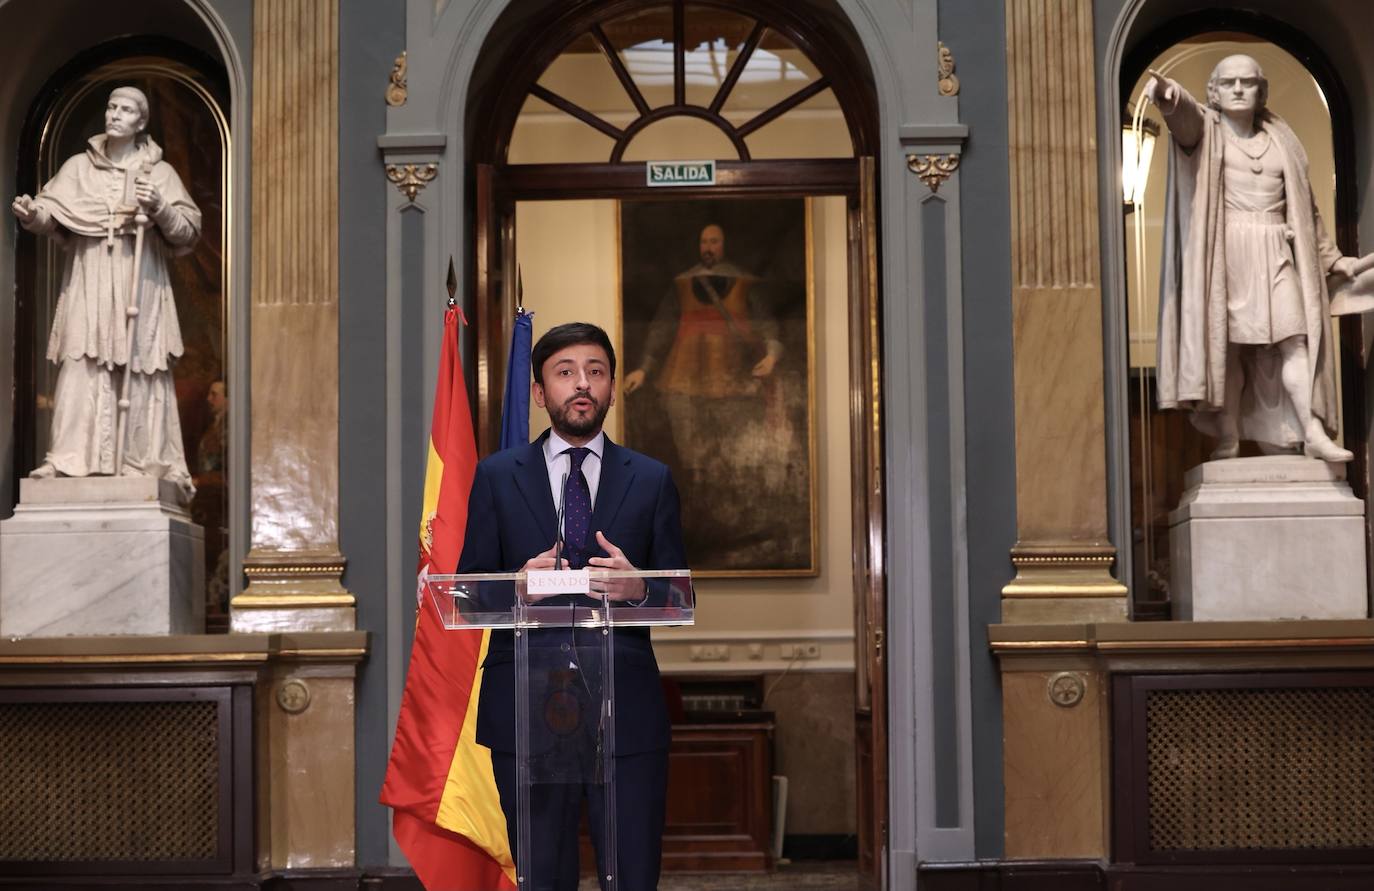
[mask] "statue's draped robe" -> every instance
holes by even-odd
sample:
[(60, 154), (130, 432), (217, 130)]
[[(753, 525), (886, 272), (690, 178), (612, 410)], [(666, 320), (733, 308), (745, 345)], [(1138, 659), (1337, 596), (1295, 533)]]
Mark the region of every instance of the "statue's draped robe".
[[(1158, 330), (1157, 399), (1160, 409), (1191, 408), (1195, 425), (1215, 437), (1226, 392), (1226, 353), (1229, 336), (1224, 169), (1225, 138), (1221, 116), (1181, 91), (1176, 108), (1165, 116), (1171, 122), (1184, 114), (1199, 119), (1201, 139), (1188, 149), (1170, 140), (1168, 193), (1166, 202)], [(1338, 424), (1334, 356), (1331, 350), (1327, 274), (1342, 255), (1324, 230), (1312, 196), (1306, 153), (1290, 126), (1266, 110), (1255, 117), (1255, 128), (1266, 132), (1283, 160), (1286, 223), (1308, 346), (1312, 413), (1334, 437)], [(1283, 391), (1280, 374), (1281, 357), (1276, 346), (1249, 347), (1244, 355), (1246, 384), (1239, 415), (1240, 438), (1287, 448), (1303, 443), (1305, 436), (1293, 407)]]
[(125, 203), (127, 174), (147, 177), (157, 188), (163, 201), (145, 235), (135, 341), (132, 353), (124, 472), (167, 478), (191, 491), (170, 368), (184, 350), (167, 263), (169, 256), (189, 251), (201, 232), (201, 213), (155, 141), (141, 136), (136, 150), (118, 165), (105, 156), (105, 135), (93, 136), (85, 153), (71, 157), (33, 199), (38, 214), (25, 228), (54, 238), (65, 250), (62, 283), (46, 356), (60, 366), (54, 401), (52, 436), (46, 461), (67, 477), (115, 473), (116, 404), (124, 365), (130, 362), (125, 310), (129, 303), (134, 261), (133, 209)]

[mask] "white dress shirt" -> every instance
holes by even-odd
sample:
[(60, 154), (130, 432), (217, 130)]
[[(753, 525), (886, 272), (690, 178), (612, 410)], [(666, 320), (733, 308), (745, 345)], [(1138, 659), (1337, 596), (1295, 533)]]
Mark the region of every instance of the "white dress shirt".
[[(574, 447), (551, 430), (544, 444), (543, 449), (556, 516), (561, 516), (566, 475), (571, 472), (571, 456), (566, 454), (566, 450)], [(586, 446), (591, 452), (583, 459), (582, 470), (587, 481), (592, 507), (596, 504), (605, 440), (604, 432), (599, 432)]]

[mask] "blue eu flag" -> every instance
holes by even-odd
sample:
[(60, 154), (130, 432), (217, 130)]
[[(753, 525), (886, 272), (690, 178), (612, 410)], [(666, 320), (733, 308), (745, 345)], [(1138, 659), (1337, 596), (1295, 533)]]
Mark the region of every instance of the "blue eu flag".
[(512, 334), (503, 404), (500, 444), (501, 450), (530, 442), (529, 432), (529, 406), (531, 373), (532, 313), (521, 310), (517, 313)]

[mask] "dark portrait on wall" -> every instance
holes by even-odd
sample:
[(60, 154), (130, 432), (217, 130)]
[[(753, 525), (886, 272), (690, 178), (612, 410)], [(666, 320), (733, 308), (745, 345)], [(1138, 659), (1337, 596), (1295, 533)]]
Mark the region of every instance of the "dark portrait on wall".
[[(137, 86), (148, 98), (147, 134), (161, 148), (163, 159), (176, 171), (202, 215), (201, 234), (192, 251), (169, 260), (168, 269), (184, 350), (171, 369), (183, 444), (196, 492), (190, 506), (193, 520), (204, 527), (207, 591), (207, 629), (223, 630), (227, 623), (227, 471), (226, 308), (225, 201), (229, 145), (227, 89), (221, 67), (187, 47), (162, 40), (128, 40), (97, 48), (56, 74), (28, 119), (19, 182), (20, 192), (36, 192), (68, 157), (86, 152), (88, 138), (102, 131), (107, 98), (114, 86)], [(21, 239), (16, 287), (21, 291), (20, 348), (16, 352), (16, 385), (33, 395), (17, 407), (16, 477), (28, 474), (47, 450), (57, 366), (46, 361), (41, 345), (46, 344), (61, 286), (61, 249), (48, 239)]]
[(624, 201), (620, 207), (622, 350), (621, 389), (625, 444), (668, 462), (681, 492), (685, 539), (692, 570), (705, 575), (739, 576), (810, 575), (818, 571), (815, 500), (813, 347), (807, 204), (804, 199)]

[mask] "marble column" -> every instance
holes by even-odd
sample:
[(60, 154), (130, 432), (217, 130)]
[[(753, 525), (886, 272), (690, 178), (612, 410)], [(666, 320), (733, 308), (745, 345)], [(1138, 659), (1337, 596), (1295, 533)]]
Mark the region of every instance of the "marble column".
[(1110, 574), (1117, 552), (1108, 536), (1104, 397), (1092, 5), (1090, 0), (1006, 0), (1012, 241), (1012, 287), (1016, 420), (1018, 541), (1010, 556), (1017, 575), (1003, 590), (1003, 622), (1108, 621), (1127, 617), (1127, 589)]
[(231, 602), (231, 629), (237, 632), (275, 630), (345, 630), (355, 628), (354, 598), (340, 583), (345, 564), (338, 542), (338, 0), (256, 0), (254, 7), (254, 56), (252, 121), (251, 492), (251, 543), (245, 564), (248, 587)]

